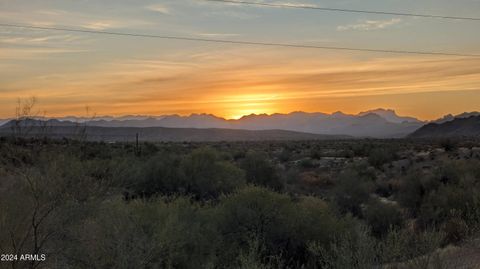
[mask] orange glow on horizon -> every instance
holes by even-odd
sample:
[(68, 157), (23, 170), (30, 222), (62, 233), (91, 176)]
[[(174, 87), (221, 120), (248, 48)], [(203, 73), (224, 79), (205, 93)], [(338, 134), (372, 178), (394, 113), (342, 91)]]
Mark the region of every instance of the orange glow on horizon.
[(351, 58), (340, 57), (319, 62), (312, 60), (312, 56), (308, 54), (284, 65), (282, 55), (255, 55), (258, 59), (235, 59), (224, 61), (214, 58), (199, 68), (190, 62), (173, 63), (160, 60), (128, 60), (99, 66), (87, 71), (49, 77), (37, 77), (2, 84), (3, 90), (0, 100), (0, 119), (13, 117), (17, 98), (35, 96), (39, 101), (37, 109), (50, 117), (85, 116), (85, 106), (89, 106), (93, 114), (118, 116), (127, 115), (159, 115), (205, 113), (228, 119), (236, 119), (253, 114), (289, 113), (295, 111), (331, 113), (341, 111), (347, 114), (353, 114), (377, 108), (394, 109), (400, 115), (416, 117), (423, 120), (432, 120), (445, 115), (480, 110), (478, 102), (480, 95), (480, 59), (474, 59), (402, 57), (394, 58), (377, 58), (359, 61)]

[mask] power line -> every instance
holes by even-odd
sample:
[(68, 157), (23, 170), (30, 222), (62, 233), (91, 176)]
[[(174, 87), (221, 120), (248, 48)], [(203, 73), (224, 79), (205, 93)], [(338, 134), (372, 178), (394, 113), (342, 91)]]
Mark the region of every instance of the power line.
[(117, 36), (121, 36), (164, 39), (188, 41), (231, 44), (235, 44), (257, 46), (265, 46), (291, 48), (315, 49), (334, 50), (351, 51), (370, 52), (381, 53), (404, 54), (426, 55), (445, 56), (474, 57), (480, 57), (480, 55), (476, 54), (451, 53), (445, 52), (419, 51), (396, 50), (349, 47), (324, 46), (295, 44), (289, 43), (279, 43), (247, 41), (240, 41), (220, 39), (212, 39), (163, 35), (143, 34), (106, 31), (102, 31), (82, 29), (76, 29), (60, 27), (48, 27), (27, 25), (15, 24), (0, 23), (0, 27), (31, 29), (41, 30), (69, 32), (93, 34), (97, 34)]
[(238, 4), (249, 5), (263, 6), (270, 7), (291, 8), (302, 9), (309, 9), (314, 10), (335, 12), (356, 13), (362, 13), (383, 15), (407, 16), (412, 17), (433, 18), (440, 19), (463, 20), (480, 21), (480, 18), (472, 17), (449, 16), (445, 15), (423, 14), (408, 13), (394, 12), (381, 11), (363, 10), (350, 9), (332, 8), (320, 7), (305, 5), (283, 4), (268, 3), (256, 2), (243, 1), (227, 0), (203, 0), (201, 1), (217, 2)]

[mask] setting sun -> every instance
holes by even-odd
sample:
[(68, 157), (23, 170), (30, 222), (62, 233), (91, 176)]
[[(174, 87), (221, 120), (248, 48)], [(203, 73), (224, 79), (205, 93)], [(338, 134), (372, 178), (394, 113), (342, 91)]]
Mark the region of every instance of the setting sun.
[(238, 109), (237, 114), (233, 114), (229, 116), (226, 117), (226, 119), (239, 119), (245, 116), (251, 115), (253, 114), (257, 115), (264, 114), (270, 114), (269, 112), (265, 112), (260, 110), (255, 110), (251, 109), (253, 110), (239, 110)]

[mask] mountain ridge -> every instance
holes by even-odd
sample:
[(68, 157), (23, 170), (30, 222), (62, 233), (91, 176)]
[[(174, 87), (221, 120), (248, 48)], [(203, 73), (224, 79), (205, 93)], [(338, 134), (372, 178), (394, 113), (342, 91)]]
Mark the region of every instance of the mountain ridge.
[(471, 116), (479, 116), (480, 114), (480, 112), (475, 111), (473, 112), (464, 112), (460, 114), (456, 115), (448, 114), (436, 120), (432, 121), (432, 123), (443, 123), (447, 122), (452, 121), (458, 118), (467, 118)]
[(480, 115), (478, 116), (473, 116), (462, 118), (455, 118), (454, 120), (438, 123), (433, 122), (426, 125), (413, 132), (409, 137), (414, 138), (438, 138), (461, 137), (480, 137)]
[[(378, 108), (354, 114), (347, 114), (340, 111), (330, 113), (294, 111), (289, 113), (257, 114), (246, 115), (238, 119), (226, 119), (212, 114), (202, 113), (195, 113), (187, 116), (175, 114), (157, 116), (139, 115), (128, 115), (117, 117), (110, 116), (94, 117), (79, 117), (69, 116), (57, 118), (46, 118), (38, 117), (34, 119), (51, 120), (48, 124), (59, 126), (64, 122), (73, 122), (77, 124), (84, 124), (97, 127), (125, 127), (146, 128), (153, 127), (209, 129), (213, 128), (222, 129), (247, 130), (280, 130), (325, 135), (342, 135), (356, 137), (387, 138), (399, 138), (408, 136), (428, 123), (442, 123), (451, 121), (457, 118), (462, 118), (474, 115), (480, 115), (480, 112), (466, 112), (455, 116), (449, 115), (434, 121), (427, 122), (411, 117), (398, 115), (395, 110)], [(5, 125), (6, 120), (2, 120)]]
[(295, 111), (287, 114), (277, 113), (269, 115), (265, 114), (256, 114), (246, 115), (239, 119), (227, 119), (210, 114), (192, 114), (188, 116), (175, 115), (149, 116), (126, 116), (118, 118), (108, 117), (90, 118), (79, 118), (75, 120), (71, 117), (55, 119), (61, 121), (67, 120), (86, 124), (90, 126), (105, 127), (143, 127), (190, 128), (199, 128), (204, 129), (208, 128), (254, 130), (280, 130), (327, 135), (344, 135), (358, 137), (389, 138), (394, 137), (404, 137), (422, 126), (423, 122), (413, 118), (398, 116), (394, 110), (376, 109), (356, 114), (346, 114), (340, 111), (330, 114), (318, 112), (309, 112)]
[(326, 135), (296, 132), (283, 130), (250, 130), (207, 128), (178, 128), (156, 127), (107, 127), (89, 126), (72, 122), (55, 120), (42, 121), (31, 119), (26, 119), (22, 121), (17, 121), (13, 120), (0, 127), (0, 136), (3, 135), (7, 136), (15, 133), (16, 127), (22, 130), (23, 135), (29, 137), (47, 137), (55, 139), (69, 138), (76, 139), (81, 137), (90, 141), (121, 142), (135, 141), (138, 133), (140, 141), (157, 142), (207, 142), (230, 141), (256, 141), (277, 140), (281, 141), (288, 140), (326, 140), (349, 139), (353, 137), (338, 135)]

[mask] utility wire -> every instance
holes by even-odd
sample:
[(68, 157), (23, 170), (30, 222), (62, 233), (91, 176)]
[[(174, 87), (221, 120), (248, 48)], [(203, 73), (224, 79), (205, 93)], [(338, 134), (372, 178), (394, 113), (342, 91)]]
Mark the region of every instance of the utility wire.
[(118, 36), (137, 37), (176, 40), (202, 42), (248, 45), (255, 46), (265, 46), (291, 48), (316, 49), (332, 50), (353, 51), (369, 52), (382, 53), (403, 54), (426, 55), (445, 56), (474, 57), (480, 57), (480, 54), (473, 54), (453, 53), (443, 52), (421, 51), (394, 50), (382, 49), (375, 49), (351, 47), (322, 46), (314, 45), (306, 45), (287, 43), (274, 43), (266, 42), (244, 41), (240, 41), (220, 39), (212, 39), (163, 35), (143, 34), (94, 30), (82, 29), (77, 29), (62, 27), (48, 27), (16, 24), (4, 23), (0, 23), (0, 27), (30, 29), (54, 31), (70, 32), (105, 35)]
[(412, 17), (433, 18), (440, 19), (461, 20), (480, 21), (480, 18), (474, 17), (446, 16), (448, 15), (423, 14), (407, 13), (393, 12), (381, 11), (363, 10), (349, 9), (333, 8), (319, 7), (306, 5), (284, 4), (269, 3), (257, 2), (244, 1), (226, 0), (201, 0), (203, 1), (216, 2), (237, 4), (244, 5), (251, 5), (271, 7), (289, 8), (304, 9), (309, 9), (314, 10), (335, 12), (356, 13), (362, 13), (383, 15), (407, 16)]

